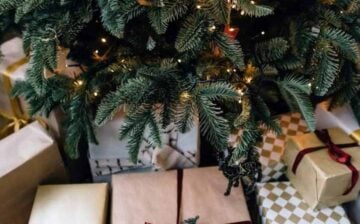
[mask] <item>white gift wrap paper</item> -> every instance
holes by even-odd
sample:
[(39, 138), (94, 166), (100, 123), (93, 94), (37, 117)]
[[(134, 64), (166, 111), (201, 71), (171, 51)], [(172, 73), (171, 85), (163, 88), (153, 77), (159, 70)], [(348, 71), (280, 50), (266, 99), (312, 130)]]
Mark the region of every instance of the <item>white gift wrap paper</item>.
[[(340, 128), (350, 135), (356, 130), (360, 129), (360, 127), (354, 114), (349, 104), (341, 107), (335, 108), (330, 111), (328, 109), (328, 102), (324, 102), (317, 105), (315, 113), (317, 123), (316, 124), (316, 129), (326, 129), (336, 127)], [(350, 219), (355, 223), (360, 223), (360, 195), (357, 200), (352, 202), (346, 203), (344, 207)]]
[(360, 128), (359, 124), (358, 123), (350, 106), (351, 105), (346, 105), (341, 107), (335, 108), (330, 111), (328, 109), (328, 102), (324, 102), (317, 105), (315, 113), (316, 121), (316, 128), (320, 130), (322, 129), (326, 129), (336, 127), (338, 127), (345, 131), (349, 135)]
[(103, 126), (96, 129), (96, 134), (99, 144), (90, 144), (89, 149), (89, 160), (94, 181), (103, 181), (105, 174), (108, 182), (111, 174), (125, 171), (130, 172), (137, 172), (137, 168), (142, 171), (161, 170), (180, 168), (188, 168), (198, 166), (200, 158), (199, 137), (199, 126), (198, 121), (194, 122), (193, 128), (188, 132), (183, 134), (178, 132), (174, 125), (170, 125), (165, 129), (161, 129), (161, 138), (163, 147), (159, 148), (152, 145), (148, 137), (149, 130), (145, 130), (144, 140), (140, 147), (137, 164), (130, 161), (127, 146), (127, 139), (119, 140), (119, 130), (124, 123), (125, 113), (121, 110), (113, 119)]

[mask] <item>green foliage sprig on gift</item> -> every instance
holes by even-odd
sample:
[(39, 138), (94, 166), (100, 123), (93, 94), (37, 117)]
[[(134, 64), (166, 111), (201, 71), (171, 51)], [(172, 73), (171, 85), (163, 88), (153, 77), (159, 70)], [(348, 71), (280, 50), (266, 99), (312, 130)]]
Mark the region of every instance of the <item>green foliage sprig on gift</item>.
[[(254, 148), (264, 127), (277, 133), (281, 131), (273, 116), (278, 106), (285, 104), (292, 110), (301, 112), (307, 122), (310, 129), (314, 129), (314, 117), (310, 94), (325, 97), (332, 96), (334, 106), (350, 101), (355, 111), (360, 111), (358, 76), (359, 51), (357, 44), (360, 38), (360, 2), (356, 0), (335, 0), (330, 3), (320, 0), (292, 1), (214, 0), (82, 0), (74, 1), (2, 0), (0, 4), (0, 14), (13, 13), (16, 22), (23, 27), (24, 48), (31, 54), (31, 66), (27, 73), (27, 81), (16, 85), (14, 95), (23, 95), (30, 102), (32, 114), (43, 112), (47, 114), (59, 105), (66, 113), (64, 125), (66, 136), (66, 148), (69, 156), (75, 158), (79, 155), (78, 146), (81, 139), (96, 143), (93, 125), (102, 125), (112, 118), (120, 108), (127, 107), (126, 124), (120, 128), (120, 138), (129, 137), (129, 153), (135, 162), (145, 129), (149, 127), (152, 143), (161, 147), (160, 128), (175, 123), (181, 132), (187, 132), (196, 118), (200, 119), (201, 132), (218, 151), (226, 149), (230, 128), (240, 128), (244, 130), (241, 140), (232, 155), (231, 163), (236, 164)], [(57, 52), (65, 47), (71, 50), (69, 56), (88, 68), (74, 80), (57, 73)], [(44, 76), (44, 69), (57, 74), (49, 78)], [(239, 33), (236, 39), (232, 34), (238, 27)]]

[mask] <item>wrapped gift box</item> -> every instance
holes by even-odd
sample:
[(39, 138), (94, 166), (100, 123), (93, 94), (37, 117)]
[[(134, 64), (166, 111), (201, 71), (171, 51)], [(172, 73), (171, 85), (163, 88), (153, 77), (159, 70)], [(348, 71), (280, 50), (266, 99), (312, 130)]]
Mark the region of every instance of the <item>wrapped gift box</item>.
[[(348, 161), (342, 161), (347, 164), (340, 163), (343, 157), (340, 153), (336, 152), (337, 149), (330, 147), (333, 143), (321, 141), (315, 133), (311, 133), (295, 136), (290, 138), (283, 156), (283, 160), (289, 167), (287, 175), (291, 182), (300, 193), (306, 202), (313, 208), (319, 208), (338, 205), (348, 201), (355, 200), (360, 190), (360, 181), (352, 180), (360, 168), (360, 149), (354, 141), (344, 132), (341, 129), (335, 128), (322, 131), (322, 133), (328, 133), (330, 140), (351, 157)], [(354, 184), (351, 191), (347, 192), (352, 183)], [(350, 165), (355, 169), (353, 175)], [(335, 157), (334, 153), (338, 153)], [(322, 134), (324, 139), (325, 134)]]
[[(23, 50), (23, 42), (21, 38), (16, 37), (4, 43), (0, 46), (1, 52), (3, 55), (1, 59), (0, 68), (0, 118), (2, 113), (5, 113), (18, 119), (28, 120), (28, 116), (27, 112), (28, 108), (28, 104), (26, 103), (25, 99), (21, 98), (11, 98), (9, 95), (11, 91), (14, 84), (18, 81), (24, 81), (26, 78), (26, 72), (29, 67), (28, 59), (25, 54)], [(52, 134), (56, 139), (59, 139), (61, 135), (61, 125), (62, 115), (61, 110), (57, 109), (52, 112), (46, 120)], [(67, 72), (74, 72), (75, 70), (69, 67)], [(5, 123), (0, 121), (0, 127), (2, 127), (1, 123)]]
[(89, 149), (89, 162), (92, 170), (93, 180), (97, 182), (102, 181), (110, 181), (112, 174), (125, 171), (131, 172), (139, 169), (144, 170), (165, 170), (179, 168), (184, 168), (197, 167), (199, 163), (200, 157), (199, 146), (200, 142), (198, 125), (197, 122), (190, 131), (184, 134), (178, 132), (173, 124), (162, 130), (161, 140), (162, 138), (163, 148), (159, 149), (153, 146), (146, 136), (148, 132), (146, 130), (144, 140), (140, 147), (137, 164), (130, 161), (127, 146), (127, 139), (119, 141), (118, 134), (118, 130), (124, 123), (125, 114), (121, 110), (114, 119), (96, 130), (97, 138), (100, 144), (90, 144)]
[[(268, 132), (263, 135), (263, 140), (257, 147), (260, 156), (259, 159), (262, 166), (262, 178), (261, 182), (267, 182), (271, 180), (277, 180), (286, 173), (286, 165), (281, 161), (281, 157), (284, 151), (285, 147), (286, 140), (288, 137), (298, 135), (307, 132), (307, 126), (305, 122), (299, 113), (289, 113), (287, 114), (280, 115), (278, 119), (282, 129), (282, 134), (277, 136), (272, 132)], [(240, 140), (241, 134), (241, 130), (239, 133), (230, 136), (230, 144), (234, 146)]]
[(5, 111), (9, 114), (18, 117), (23, 117), (26, 113), (26, 104), (23, 100), (15, 99), (11, 99), (9, 95), (13, 84), (16, 81), (25, 79), (25, 75), (29, 64), (27, 63), (28, 59), (27, 59), (22, 47), (22, 38), (14, 38), (0, 45), (1, 51), (3, 55), (0, 65), (0, 74), (1, 72), (0, 81), (1, 85), (0, 92), (0, 108)]
[(108, 193), (108, 188), (107, 184), (69, 184), (65, 185), (46, 185), (38, 187), (34, 204), (31, 213), (29, 224), (86, 224), (105, 224), (107, 217)]
[(292, 224), (324, 224), (322, 223), (331, 224), (351, 224), (343, 208), (340, 206), (330, 208), (326, 208), (316, 211), (311, 209), (292, 185), (288, 182), (273, 182), (271, 183), (258, 183), (257, 186), (258, 191), (257, 200), (258, 198), (259, 211), (261, 215), (263, 224), (281, 224), (285, 223)]
[[(358, 131), (360, 128), (359, 124), (355, 117), (355, 116), (350, 106), (351, 105), (347, 105), (329, 110), (329, 102), (324, 102), (317, 105), (315, 113), (316, 118), (317, 122), (316, 125), (317, 129), (325, 129), (334, 127), (338, 127), (345, 131), (349, 135), (354, 138), (357, 142), (360, 142)], [(356, 201), (350, 202), (344, 206), (347, 213), (354, 223), (360, 223), (360, 195)]]
[(67, 181), (65, 169), (56, 144), (52, 138), (48, 134), (39, 123), (34, 122), (15, 133), (5, 138), (0, 141), (0, 206), (0, 217), (1, 223), (22, 224), (27, 222), (29, 217), (37, 186), (44, 183), (63, 183)]
[(229, 196), (224, 196), (228, 181), (216, 167), (209, 168), (185, 169), (183, 172), (179, 171), (154, 172), (150, 173), (134, 174), (125, 174), (113, 175), (112, 183), (113, 191), (111, 220), (113, 224), (122, 223), (130, 224), (145, 223), (177, 223), (177, 220), (181, 221), (199, 216), (199, 223), (213, 224), (226, 223), (250, 223), (250, 219), (245, 199), (241, 185), (233, 189)]

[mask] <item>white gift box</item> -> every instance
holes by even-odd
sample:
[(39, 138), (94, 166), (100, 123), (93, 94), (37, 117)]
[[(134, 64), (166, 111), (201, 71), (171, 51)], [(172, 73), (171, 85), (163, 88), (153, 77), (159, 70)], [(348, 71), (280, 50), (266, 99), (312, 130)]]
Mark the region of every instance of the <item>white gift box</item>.
[(198, 123), (195, 123), (193, 128), (188, 132), (183, 134), (178, 132), (174, 125), (171, 125), (162, 131), (161, 139), (164, 147), (160, 149), (152, 145), (147, 136), (149, 132), (145, 130), (145, 137), (140, 147), (137, 164), (130, 161), (127, 146), (127, 139), (119, 141), (119, 129), (124, 123), (125, 114), (121, 110), (114, 119), (102, 127), (96, 129), (96, 135), (99, 142), (99, 145), (89, 144), (89, 161), (91, 168), (94, 181), (99, 182), (105, 180), (109, 182), (112, 174), (125, 171), (132, 172), (144, 171), (159, 170), (165, 170), (179, 168), (184, 168), (197, 167), (200, 159), (199, 144), (200, 144), (199, 129)]
[(338, 127), (345, 131), (347, 134), (352, 135), (358, 130), (360, 130), (360, 127), (358, 123), (350, 106), (351, 105), (345, 105), (341, 107), (335, 108), (330, 111), (328, 110), (328, 106), (329, 107), (327, 102), (324, 102), (317, 105), (315, 113), (316, 119), (316, 128), (319, 129), (326, 129), (336, 127)]
[(344, 210), (341, 206), (337, 206), (330, 208), (325, 208), (318, 210), (313, 210), (305, 203), (301, 196), (291, 184), (290, 182), (272, 182), (270, 183), (261, 183), (257, 184), (258, 195), (257, 195), (259, 210), (263, 224), (299, 224), (297, 223), (306, 224), (351, 224)]
[(68, 184), (66, 185), (46, 185), (38, 187), (34, 204), (31, 213), (29, 224), (105, 224), (107, 218), (108, 188), (107, 184)]
[(5, 138), (0, 141), (0, 223), (18, 224), (27, 223), (29, 217), (37, 186), (40, 184), (53, 183), (63, 183), (67, 181), (67, 175), (59, 152), (56, 143), (38, 122), (34, 122)]

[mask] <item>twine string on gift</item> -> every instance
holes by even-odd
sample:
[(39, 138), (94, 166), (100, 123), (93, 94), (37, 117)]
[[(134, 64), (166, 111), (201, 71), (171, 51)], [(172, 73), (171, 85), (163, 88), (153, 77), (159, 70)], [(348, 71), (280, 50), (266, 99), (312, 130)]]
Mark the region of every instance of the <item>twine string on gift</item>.
[[(335, 161), (348, 167), (352, 174), (350, 187), (342, 194), (344, 195), (349, 194), (356, 184), (359, 178), (359, 173), (357, 169), (353, 165), (351, 162), (351, 155), (350, 155), (341, 149), (344, 148), (355, 147), (359, 145), (356, 143), (336, 144), (332, 141), (330, 136), (328, 130), (316, 130), (315, 133), (318, 139), (322, 141), (325, 145), (328, 150), (328, 153), (331, 159)], [(321, 146), (317, 147), (312, 147), (301, 150), (297, 155), (295, 159), (294, 163), (292, 167), (292, 172), (295, 174), (300, 163), (305, 155), (319, 150), (324, 149), (324, 146)]]
[(10, 129), (13, 129), (14, 132), (17, 132), (21, 127), (26, 125), (28, 122), (27, 120), (13, 116), (7, 113), (7, 112), (0, 109), (0, 116), (4, 117), (6, 119), (11, 121), (0, 130), (0, 136), (4, 136)]
[[(183, 171), (182, 169), (178, 169), (177, 172), (177, 211), (176, 224), (180, 224), (180, 220), (181, 204), (182, 200), (183, 182)], [(239, 221), (241, 222), (223, 223), (226, 224), (251, 224), (251, 221)], [(153, 223), (148, 222), (144, 222), (144, 224), (151, 224)]]

